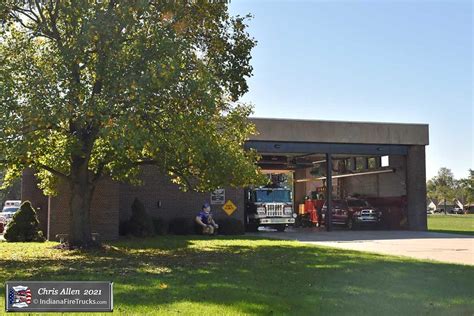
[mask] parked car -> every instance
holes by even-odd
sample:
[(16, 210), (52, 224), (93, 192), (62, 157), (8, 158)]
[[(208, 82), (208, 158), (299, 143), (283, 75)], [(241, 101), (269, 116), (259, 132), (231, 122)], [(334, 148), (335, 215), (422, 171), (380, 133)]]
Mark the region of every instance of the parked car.
[(464, 214), (464, 213), (463, 209), (459, 208), (455, 208), (451, 211), (453, 215), (454, 214)]
[(4, 204), (4, 208), (11, 207), (20, 207), (21, 203), (21, 200), (6, 200)]
[[(332, 215), (332, 224), (339, 225), (344, 225), (351, 229), (355, 229), (362, 226), (368, 225), (372, 226), (376, 226), (381, 222), (382, 213), (374, 208), (366, 201), (362, 199), (349, 198), (344, 200), (333, 200)], [(327, 205), (325, 203), (322, 209), (322, 219), (325, 219), (327, 211)]]
[(431, 209), (427, 209), (427, 215), (434, 214), (435, 212), (435, 211)]
[(5, 228), (12, 219), (15, 213), (19, 210), (19, 206), (5, 206), (0, 214), (0, 222), (4, 223)]

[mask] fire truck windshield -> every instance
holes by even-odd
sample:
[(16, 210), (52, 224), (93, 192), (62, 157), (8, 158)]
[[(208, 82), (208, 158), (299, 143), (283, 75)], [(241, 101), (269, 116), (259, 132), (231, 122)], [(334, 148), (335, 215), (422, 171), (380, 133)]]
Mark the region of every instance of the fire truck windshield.
[(265, 203), (280, 202), (286, 203), (290, 203), (291, 201), (291, 192), (288, 190), (256, 190), (255, 194), (256, 200), (256, 202)]

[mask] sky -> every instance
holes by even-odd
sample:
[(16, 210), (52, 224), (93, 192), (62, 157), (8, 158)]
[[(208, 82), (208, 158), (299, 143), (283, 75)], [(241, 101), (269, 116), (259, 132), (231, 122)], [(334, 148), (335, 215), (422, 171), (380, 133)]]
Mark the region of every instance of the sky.
[(252, 13), (253, 17), (249, 22), (249, 33), (259, 42), (252, 52), (253, 77), (248, 80), (250, 90), (241, 100), (254, 104), (255, 117), (267, 117), (324, 120), (394, 122), (429, 124), (430, 144), (427, 148), (427, 179), (434, 177), (440, 167), (449, 167), (457, 178), (466, 177), (470, 168), (474, 169), (473, 58), (472, 54), (473, 34), (473, 6), (471, 1), (452, 0), (446, 1), (409, 0), (335, 1), (231, 0), (230, 11), (232, 15)]

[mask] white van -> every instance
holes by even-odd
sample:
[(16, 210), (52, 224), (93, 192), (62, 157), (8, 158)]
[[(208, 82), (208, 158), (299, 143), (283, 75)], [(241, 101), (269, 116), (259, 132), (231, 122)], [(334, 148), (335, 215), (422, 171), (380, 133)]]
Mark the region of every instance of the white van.
[(3, 208), (0, 214), (0, 222), (1, 222), (6, 226), (12, 219), (14, 215), (19, 209), (21, 204), (21, 200), (6, 200)]
[(20, 207), (21, 203), (21, 200), (6, 200), (4, 206), (4, 208), (16, 207)]

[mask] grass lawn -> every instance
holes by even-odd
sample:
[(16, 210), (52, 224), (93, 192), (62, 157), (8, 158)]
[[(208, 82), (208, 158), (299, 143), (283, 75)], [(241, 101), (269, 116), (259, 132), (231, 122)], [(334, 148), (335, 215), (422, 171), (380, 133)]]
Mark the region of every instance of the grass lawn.
[(474, 214), (460, 215), (444, 215), (434, 214), (432, 215), (428, 215), (428, 230), (438, 232), (454, 233), (474, 235)]
[(95, 252), (63, 251), (50, 249), (56, 243), (12, 243), (0, 242), (0, 310), (4, 310), (4, 282), (10, 280), (114, 280), (114, 314), (183, 315), (223, 315), (246, 314), (279, 315), (326, 315), (330, 314), (371, 315), (474, 315), (474, 267), (413, 260), (409, 259), (305, 245), (292, 241), (271, 240), (248, 237), (219, 237), (213, 238), (168, 236), (141, 240), (133, 239), (114, 242), (107, 251)]

